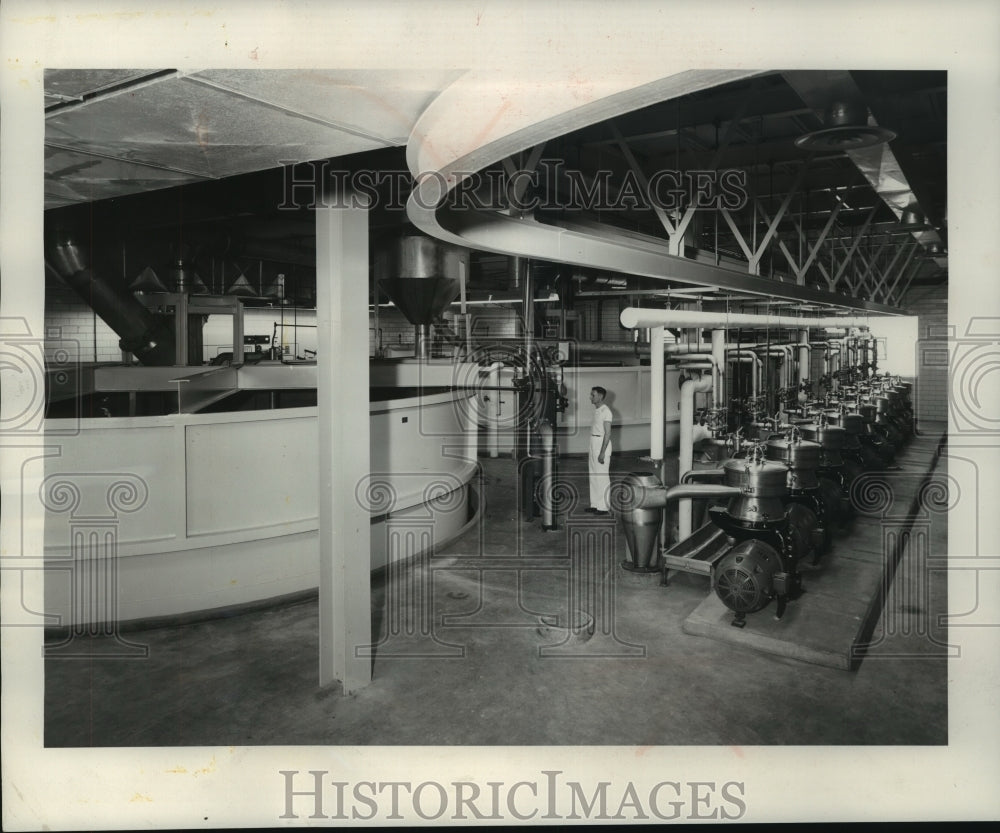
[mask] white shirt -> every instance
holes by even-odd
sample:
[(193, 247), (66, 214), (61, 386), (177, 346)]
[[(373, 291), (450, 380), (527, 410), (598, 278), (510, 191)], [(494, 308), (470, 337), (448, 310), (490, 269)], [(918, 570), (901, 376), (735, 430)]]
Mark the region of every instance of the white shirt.
[(612, 422), (612, 413), (607, 405), (603, 403), (594, 409), (591, 434), (603, 437), (604, 433), (604, 422)]

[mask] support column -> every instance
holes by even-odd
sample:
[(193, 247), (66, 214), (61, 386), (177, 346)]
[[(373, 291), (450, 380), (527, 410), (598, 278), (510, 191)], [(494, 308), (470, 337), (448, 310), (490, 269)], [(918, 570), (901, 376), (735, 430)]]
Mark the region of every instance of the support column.
[(370, 474), (368, 327), (368, 212), (361, 197), (353, 192), (321, 194), (316, 210), (317, 285), (316, 294), (318, 356), (317, 365), (319, 459), (320, 639), (319, 680), (321, 686), (340, 680), (346, 695), (371, 682), (371, 657), (362, 655), (371, 645), (370, 538), (370, 512), (355, 499), (355, 487)]

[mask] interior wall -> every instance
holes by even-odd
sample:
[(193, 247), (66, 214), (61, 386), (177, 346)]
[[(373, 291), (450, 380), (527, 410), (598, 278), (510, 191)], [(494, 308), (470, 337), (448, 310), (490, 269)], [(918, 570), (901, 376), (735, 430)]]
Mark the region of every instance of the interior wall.
[(917, 316), (917, 336), (914, 348), (914, 367), (917, 378), (913, 398), (917, 421), (947, 421), (949, 414), (949, 336), (955, 329), (948, 324), (948, 288), (946, 283), (937, 286), (912, 290), (908, 293), (905, 306), (910, 313)]
[(45, 321), (45, 356), (48, 361), (56, 360), (63, 364), (120, 361), (119, 336), (74, 292), (66, 286), (46, 286)]

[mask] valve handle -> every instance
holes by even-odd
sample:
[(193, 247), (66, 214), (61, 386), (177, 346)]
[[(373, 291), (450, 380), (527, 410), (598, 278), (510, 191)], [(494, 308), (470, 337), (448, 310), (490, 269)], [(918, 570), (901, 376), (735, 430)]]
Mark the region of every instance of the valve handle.
[(765, 457), (764, 447), (762, 443), (755, 443), (751, 448), (747, 456), (747, 462), (745, 468), (749, 473), (751, 463), (757, 462), (759, 463), (764, 461)]

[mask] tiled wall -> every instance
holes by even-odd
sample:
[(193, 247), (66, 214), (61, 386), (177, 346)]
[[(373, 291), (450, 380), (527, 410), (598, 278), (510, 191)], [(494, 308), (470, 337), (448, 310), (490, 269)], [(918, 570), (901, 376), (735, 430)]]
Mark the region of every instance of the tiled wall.
[(78, 362), (108, 362), (120, 360), (119, 336), (109, 327), (68, 287), (49, 287), (46, 292), (45, 325), (45, 351), (47, 359), (51, 360), (57, 350), (61, 361)]

